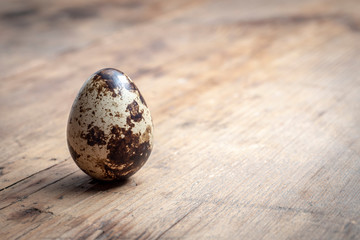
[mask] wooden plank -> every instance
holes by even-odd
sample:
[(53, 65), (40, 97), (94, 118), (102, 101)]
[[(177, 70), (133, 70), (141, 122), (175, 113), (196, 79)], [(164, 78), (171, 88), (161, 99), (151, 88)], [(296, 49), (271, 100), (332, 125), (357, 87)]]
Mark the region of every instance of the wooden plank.
[[(228, 1), (222, 5), (215, 1), (197, 1), (152, 20), (118, 32), (114, 31), (108, 39), (102, 39), (91, 46), (84, 46), (73, 52), (58, 55), (39, 67), (24, 69), (2, 78), (0, 92), (0, 117), (1, 149), (0, 234), (7, 239), (80, 239), (158, 239), (184, 238), (189, 239), (357, 239), (360, 235), (360, 187), (360, 144), (359, 65), (360, 43), (358, 11), (360, 4), (350, 0), (343, 3), (315, 1), (287, 1), (282, 8), (277, 7), (280, 2), (254, 2)], [(155, 148), (144, 168), (127, 181), (116, 183), (103, 183), (95, 181), (81, 172), (70, 159), (65, 142), (65, 131), (67, 116), (72, 102), (83, 81), (94, 71), (105, 66), (116, 67), (128, 73), (134, 80), (145, 97), (154, 117), (155, 135)], [(172, 7), (181, 4), (174, 0)], [(157, 6), (152, 1), (149, 6)]]
[(52, 2), (52, 3), (39, 0), (24, 1), (18, 0), (6, 0), (0, 2), (0, 29), (3, 34), (0, 40), (1, 62), (0, 69), (3, 77), (8, 76), (36, 67), (41, 67), (48, 59), (89, 46), (110, 36), (114, 33), (151, 21), (157, 18), (181, 9), (185, 9), (192, 5), (191, 1), (160, 1), (156, 0), (146, 1), (131, 1), (133, 0), (117, 1), (108, 0), (102, 1), (93, 0), (87, 1), (83, 0), (73, 1), (68, 0)]

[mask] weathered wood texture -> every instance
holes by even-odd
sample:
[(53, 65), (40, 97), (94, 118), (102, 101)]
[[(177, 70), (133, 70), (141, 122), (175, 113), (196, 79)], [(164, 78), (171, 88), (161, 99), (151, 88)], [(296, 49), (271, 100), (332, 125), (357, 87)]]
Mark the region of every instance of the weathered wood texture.
[[(0, 238), (5, 239), (170, 239), (174, 238), (197, 239), (360, 239), (360, 228), (360, 4), (357, 0), (334, 1), (311, 0), (301, 1), (263, 0), (251, 1), (181, 0), (165, 1), (84, 1), (19, 1), (5, 0), (0, 2), (0, 71), (0, 134), (1, 138), (0, 179)], [(94, 72), (102, 67), (114, 67), (126, 72), (136, 83), (146, 99), (154, 119), (155, 133), (154, 151), (145, 166), (125, 183), (100, 183), (85, 175), (72, 161), (66, 146), (65, 129), (71, 105), (82, 83)]]

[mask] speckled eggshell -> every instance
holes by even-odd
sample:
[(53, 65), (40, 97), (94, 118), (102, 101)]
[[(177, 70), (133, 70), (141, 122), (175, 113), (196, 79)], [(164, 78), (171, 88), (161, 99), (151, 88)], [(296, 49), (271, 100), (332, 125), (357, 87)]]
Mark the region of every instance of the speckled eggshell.
[(94, 178), (101, 180), (114, 180), (126, 178), (132, 175), (140, 169), (146, 162), (151, 152), (153, 145), (153, 126), (150, 112), (140, 92), (130, 78), (120, 71), (110, 68), (106, 68), (94, 73), (84, 84), (78, 94), (73, 104), (68, 121), (67, 132), (67, 141), (71, 156), (79, 167), (87, 174)]

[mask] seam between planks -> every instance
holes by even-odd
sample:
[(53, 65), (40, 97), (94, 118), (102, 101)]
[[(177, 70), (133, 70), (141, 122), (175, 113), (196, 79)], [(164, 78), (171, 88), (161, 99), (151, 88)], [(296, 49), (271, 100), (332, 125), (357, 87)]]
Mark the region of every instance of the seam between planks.
[(19, 199), (1, 208), (0, 207), (0, 211), (20, 201), (21, 201), (26, 198), (34, 194), (35, 193), (36, 193), (49, 186), (56, 183), (69, 176), (73, 174), (78, 171), (80, 170), (75, 170), (77, 171), (74, 171), (54, 181), (44, 186), (33, 192), (32, 193), (22, 197), (22, 198)]
[(58, 163), (46, 168), (39, 171), (28, 176), (13, 183), (5, 187), (0, 189), (0, 192), (16, 185), (17, 184), (22, 182), (42, 172), (50, 169), (56, 166), (65, 162), (69, 159), (69, 157), (64, 160)]

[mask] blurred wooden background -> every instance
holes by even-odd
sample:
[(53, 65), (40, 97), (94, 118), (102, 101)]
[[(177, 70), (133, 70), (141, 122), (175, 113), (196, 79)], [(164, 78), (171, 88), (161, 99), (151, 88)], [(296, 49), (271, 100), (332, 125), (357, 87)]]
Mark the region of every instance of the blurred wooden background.
[[(72, 1), (4, 0), (0, 2), (0, 148), (0, 239), (315, 239), (360, 239), (360, 227), (360, 2), (356, 0), (310, 0), (298, 1), (272, 0), (240, 1), (192, 0), (150, 1), (130, 0), (119, 1), (81, 0)], [(78, 169), (70, 157), (66, 144), (65, 133), (67, 118), (73, 101), (83, 82), (94, 72), (104, 67), (115, 67), (127, 73), (141, 90), (153, 114), (155, 130), (155, 148), (144, 168), (125, 183), (102, 183), (93, 180)]]

